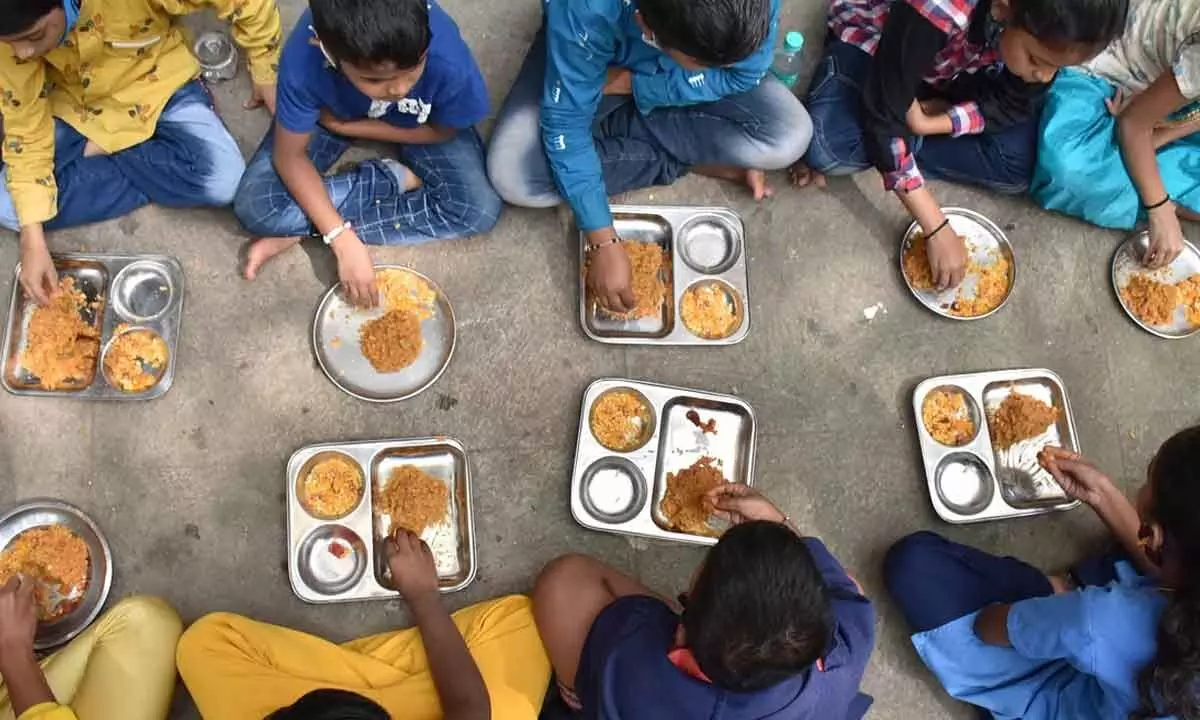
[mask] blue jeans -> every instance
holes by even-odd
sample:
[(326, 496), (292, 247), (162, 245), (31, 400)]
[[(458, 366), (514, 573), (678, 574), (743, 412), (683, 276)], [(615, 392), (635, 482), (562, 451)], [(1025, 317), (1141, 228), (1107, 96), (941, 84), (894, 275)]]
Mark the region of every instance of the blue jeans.
[[(631, 96), (604, 96), (592, 128), (602, 167), (607, 191), (610, 195), (650, 186), (671, 184), (695, 165), (719, 165), (752, 169), (775, 170), (787, 168), (803, 155), (811, 136), (811, 123), (803, 106), (787, 87), (769, 78), (753, 90), (703, 105), (659, 109), (645, 115), (639, 112)], [(552, 207), (562, 202), (543, 148), (539, 116), (547, 58), (544, 30), (538, 34), (500, 112), (489, 146), (488, 171), (495, 190), (510, 204), (528, 207)]]
[[(399, 160), (424, 183), (420, 188), (406, 192), (403, 184), (405, 173), (397, 160), (389, 158), (369, 159), (346, 171), (323, 178), (326, 191), (344, 219), (352, 223), (357, 235), (364, 243), (378, 245), (413, 244), (438, 239), (456, 238), (485, 233), (495, 226), (503, 204), (488, 182), (484, 166), (484, 146), (476, 131), (468, 128), (444, 143), (395, 146)], [(300, 236), (312, 233), (311, 222), (286, 188), (271, 162), (274, 131), (269, 131), (250, 162), (234, 202), (235, 214), (249, 232), (258, 236)], [(310, 135), (307, 156), (323, 176), (349, 147), (352, 141), (319, 127)]]
[[(246, 164), (236, 143), (215, 111), (206, 88), (197, 80), (185, 85), (172, 96), (159, 119), (152, 137), (130, 148), (108, 155), (83, 157), (87, 139), (65, 122), (55, 118), (55, 177), (58, 190), (57, 215), (45, 226), (49, 229), (70, 227), (119, 217), (150, 203), (171, 207), (221, 206), (230, 205)], [(9, 190), (0, 187), (0, 227), (16, 230), (19, 225)]]
[[(872, 57), (860, 48), (831, 37), (827, 41), (825, 52), (812, 81), (806, 103), (813, 122), (813, 136), (805, 161), (813, 169), (830, 176), (853, 174), (873, 167), (863, 137), (862, 86), (868, 74)], [(1038, 120), (1035, 116), (1014, 125), (993, 131), (987, 129), (981, 134), (956, 137), (945, 135), (908, 138), (909, 147), (914, 153), (917, 165), (924, 176), (984, 187), (1005, 194), (1022, 194), (1028, 189), (1036, 160)]]

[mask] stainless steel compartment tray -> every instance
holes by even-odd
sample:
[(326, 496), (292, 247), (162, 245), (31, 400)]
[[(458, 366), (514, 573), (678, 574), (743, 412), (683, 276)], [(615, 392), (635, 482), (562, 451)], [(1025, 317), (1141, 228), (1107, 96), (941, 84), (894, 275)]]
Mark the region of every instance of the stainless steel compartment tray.
[[(178, 357), (178, 344), (185, 289), (184, 272), (178, 261), (168, 256), (150, 255), (58, 254), (52, 256), (60, 277), (75, 277), (77, 286), (90, 298), (100, 300), (96, 325), (100, 330), (100, 348), (93, 377), (86, 386), (49, 391), (40, 387), (37, 378), (22, 367), (20, 361), (35, 303), (25, 296), (18, 281), (14, 278), (8, 321), (5, 330), (3, 350), (4, 366), (0, 380), (8, 392), (19, 395), (80, 398), (94, 400), (148, 400), (163, 396), (172, 386)], [(107, 381), (103, 368), (104, 354), (108, 349), (118, 326), (123, 323), (138, 329), (145, 328), (160, 335), (168, 346), (169, 356), (167, 366), (156, 384), (143, 392), (124, 392)], [(14, 272), (18, 277), (21, 269), (19, 264)]]
[[(732, 345), (742, 341), (750, 330), (750, 317), (744, 224), (738, 214), (727, 208), (694, 206), (650, 206), (616, 205), (612, 208), (616, 233), (624, 240), (659, 243), (667, 254), (670, 296), (660, 315), (634, 320), (613, 319), (600, 312), (588, 293), (583, 275), (587, 260), (587, 243), (583, 233), (579, 237), (581, 278), (580, 285), (580, 321), (585, 335), (599, 342), (613, 344), (674, 345)], [(692, 333), (684, 324), (680, 315), (681, 300), (690, 287), (710, 282), (717, 283), (733, 303), (741, 324), (727, 337), (710, 339)]]
[[(666, 490), (666, 474), (687, 468), (706, 455), (715, 458), (727, 480), (753, 485), (757, 424), (753, 410), (746, 402), (733, 396), (627, 379), (607, 378), (594, 381), (584, 392), (570, 492), (571, 514), (581, 526), (598, 531), (705, 545), (715, 544), (716, 538), (678, 532), (667, 527), (658, 507)], [(593, 403), (607, 391), (629, 389), (641, 394), (651, 407), (653, 430), (640, 448), (627, 453), (615, 452), (601, 445), (591, 431), (590, 414)], [(716, 420), (716, 433), (705, 433), (687, 416), (694, 411), (701, 422)]]
[[(1075, 508), (1079, 503), (1068, 497), (1036, 460), (1036, 454), (1044, 445), (1051, 444), (1078, 452), (1079, 444), (1072, 411), (1065, 385), (1060, 376), (1048, 369), (1015, 369), (933, 377), (921, 382), (913, 392), (913, 409), (931, 503), (939, 516), (947, 522), (959, 524), (1028, 516)], [(994, 448), (986, 415), (1012, 391), (1023, 392), (1059, 408), (1059, 420), (1040, 436), (1017, 444), (1003, 452)], [(957, 447), (944, 446), (933, 439), (922, 420), (922, 409), (926, 396), (938, 388), (961, 389), (977, 422), (976, 434), (969, 442)]]
[[(286, 473), (287, 489), (288, 572), (294, 593), (309, 603), (330, 603), (372, 599), (395, 599), (399, 593), (384, 584), (387, 573), (381, 545), (388, 529), (385, 517), (377, 517), (373, 501), (391, 469), (398, 464), (412, 464), (449, 484), (451, 506), (447, 528), (427, 529), (423, 536), (435, 553), (442, 593), (461, 591), (475, 579), (478, 565), (473, 523), (469, 458), (462, 444), (451, 438), (435, 437), (315, 444), (298, 449), (289, 460)], [(302, 507), (297, 489), (304, 466), (316, 456), (329, 452), (345, 454), (359, 466), (366, 486), (357, 507), (340, 519), (322, 519), (312, 516)], [(330, 550), (333, 543), (341, 545), (336, 552)]]

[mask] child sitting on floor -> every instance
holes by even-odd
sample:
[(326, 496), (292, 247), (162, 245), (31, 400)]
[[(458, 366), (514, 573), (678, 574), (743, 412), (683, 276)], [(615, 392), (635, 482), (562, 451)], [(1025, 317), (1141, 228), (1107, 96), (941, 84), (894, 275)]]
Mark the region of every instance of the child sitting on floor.
[(875, 166), (924, 231), (934, 280), (940, 288), (955, 286), (964, 278), (967, 256), (965, 244), (952, 228), (923, 179), (923, 174), (1013, 194), (1026, 192), (1033, 170), (1038, 114), (1046, 87), (1060, 67), (1080, 63), (1098, 53), (1124, 27), (1126, 0), (832, 0), (829, 16), (830, 33), (823, 59), (813, 79), (806, 103), (813, 122), (813, 138), (805, 158), (793, 169), (792, 178), (797, 185), (824, 184), (824, 175), (847, 175)]
[(1105, 227), (1129, 229), (1142, 219), (1149, 221), (1150, 247), (1144, 261), (1150, 268), (1168, 265), (1184, 248), (1179, 216), (1195, 220), (1200, 209), (1200, 138), (1200, 73), (1200, 0), (1132, 0), (1124, 34), (1084, 68), (1064, 71), (1052, 85), (1043, 116), (1037, 165), (1031, 190), (1036, 200), (1047, 209), (1063, 212)]
[(1200, 429), (1198, 425), (1174, 435), (1158, 450), (1134, 507), (1108, 477), (1075, 454), (1055, 448), (1048, 449), (1044, 465), (1068, 493), (1094, 509), (1138, 568), (1123, 560), (1073, 573), (1071, 580), (1050, 577), (1015, 558), (997, 557), (925, 532), (906, 537), (889, 551), (884, 572), (887, 586), (910, 625), (918, 653), (952, 696), (981, 707), (1000, 720), (1121, 720), (1163, 717), (1192, 720), (1200, 719), (1200, 527), (1195, 518), (1200, 506)]
[(231, 22), (234, 37), (247, 53), (254, 85), (250, 105), (264, 104), (273, 111), (281, 28), (277, 7), (269, 0), (0, 0), (0, 106), (5, 188), (0, 189), (0, 227), (20, 231), (22, 289), (42, 305), (57, 291), (57, 276), (43, 231), (117, 218), (149, 203), (173, 207), (222, 206), (230, 204), (246, 165), (240, 150), (214, 109), (210, 96), (198, 79), (200, 69), (177, 17), (209, 7)]
[[(276, 122), (250, 162), (235, 201), (235, 211), (242, 224), (259, 238), (250, 248), (245, 268), (245, 278), (253, 280), (263, 263), (310, 235), (322, 238), (337, 257), (339, 277), (350, 301), (371, 307), (377, 303), (373, 264), (364, 244), (407, 244), (486, 233), (497, 223), (502, 203), (487, 180), (482, 139), (473, 127), (488, 114), (489, 102), (484, 80), (454, 21), (433, 0), (315, 0), (298, 22), (282, 53)], [(323, 177), (355, 139), (389, 143), (399, 157), (369, 160), (343, 172)]]
[(602, 720), (673, 720), (686, 718), (860, 720), (872, 701), (858, 690), (874, 641), (874, 610), (857, 585), (818, 539), (800, 536), (776, 507), (745, 484), (728, 484), (710, 491), (709, 500), (736, 525), (725, 532), (696, 574), (690, 591), (680, 598), (682, 612), (637, 581), (595, 559), (580, 555), (563, 556), (549, 564), (539, 576), (534, 593), (534, 615), (558, 682), (542, 712), (543, 720), (577, 716)]

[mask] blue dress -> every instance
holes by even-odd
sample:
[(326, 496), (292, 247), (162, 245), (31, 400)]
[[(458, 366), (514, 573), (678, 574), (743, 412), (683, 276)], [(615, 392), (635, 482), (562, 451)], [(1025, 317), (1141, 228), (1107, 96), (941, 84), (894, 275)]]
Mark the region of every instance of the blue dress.
[(1126, 720), (1140, 704), (1136, 684), (1137, 673), (1154, 658), (1158, 623), (1167, 599), (1152, 581), (1138, 575), (1126, 561), (1117, 564), (1117, 580), (1104, 587), (1089, 587), (1066, 593), (1021, 601), (1012, 606), (1007, 623), (1011, 649), (984, 644), (973, 631), (977, 612), (915, 636), (911, 638), (921, 658), (954, 698), (988, 709), (997, 720)]
[[(1062, 69), (1049, 89), (1041, 119), (1037, 161), (1030, 191), (1033, 197), (1042, 207), (1077, 217), (1099, 226), (1129, 230), (1144, 218), (1141, 200), (1125, 167), (1118, 142), (1116, 118), (1108, 111), (1104, 101), (1113, 96), (1117, 88), (1107, 81), (1078, 69)], [(1160, 172), (1167, 190), (1179, 205), (1200, 213), (1200, 133), (1195, 133), (1159, 149), (1157, 155)]]

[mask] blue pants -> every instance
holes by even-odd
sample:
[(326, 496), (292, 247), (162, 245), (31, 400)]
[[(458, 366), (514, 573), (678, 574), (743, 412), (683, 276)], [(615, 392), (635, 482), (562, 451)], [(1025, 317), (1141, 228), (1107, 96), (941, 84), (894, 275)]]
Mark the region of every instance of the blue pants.
[[(699, 106), (659, 109), (645, 115), (638, 111), (632, 96), (604, 96), (592, 129), (601, 162), (607, 191), (611, 195), (635, 189), (673, 183), (694, 165), (719, 165), (752, 169), (775, 170), (787, 168), (803, 155), (811, 135), (811, 124), (803, 106), (787, 87), (768, 78), (753, 90)], [(562, 201), (543, 148), (540, 115), (547, 55), (544, 31), (539, 32), (501, 110), (489, 145), (488, 170), (494, 188), (508, 203), (528, 207), (554, 207)]]
[[(351, 222), (358, 237), (365, 243), (377, 245), (412, 244), (433, 240), (464, 237), (489, 232), (497, 222), (503, 204), (489, 184), (485, 170), (483, 143), (475, 130), (467, 129), (441, 144), (400, 145), (395, 148), (400, 161), (423, 182), (422, 187), (405, 193), (403, 185), (404, 173), (398, 162), (390, 158), (371, 159), (345, 171), (323, 178), (328, 195), (344, 219)], [(302, 236), (312, 233), (311, 223), (282, 182), (271, 161), (274, 132), (270, 130), (251, 160), (233, 203), (236, 216), (250, 233), (259, 236)], [(353, 142), (319, 127), (310, 135), (307, 154), (319, 173), (325, 174)]]
[[(860, 48), (831, 37), (827, 41), (824, 55), (813, 78), (806, 103), (813, 125), (813, 136), (805, 161), (813, 169), (830, 176), (853, 174), (873, 167), (863, 137), (862, 86), (867, 77), (872, 57)], [(1029, 186), (1035, 163), (1037, 143), (1037, 118), (1033, 117), (1012, 126), (976, 135), (910, 137), (907, 141), (922, 174), (927, 177), (980, 186), (1005, 194), (1023, 194)]]
[[(82, 157), (87, 139), (62, 120), (55, 119), (55, 175), (58, 191), (57, 215), (45, 225), (50, 229), (70, 227), (119, 217), (150, 203), (173, 207), (224, 206), (231, 203), (245, 166), (240, 150), (214, 109), (206, 88), (197, 80), (185, 85), (172, 96), (159, 119), (152, 137), (130, 148), (108, 155)], [(16, 230), (19, 225), (11, 196), (6, 188), (0, 188), (0, 227)]]
[[(975, 548), (950, 541), (932, 532), (916, 532), (896, 542), (887, 553), (884, 569), (886, 587), (907, 621), (912, 633), (926, 632), (996, 603), (1009, 604), (1031, 598), (1051, 595), (1055, 591), (1043, 571), (1015, 558), (995, 556)], [(1119, 552), (1111, 552), (1086, 559), (1074, 566), (1069, 573), (1073, 581), (1079, 586), (1104, 586), (1117, 578), (1114, 564), (1126, 558)]]

